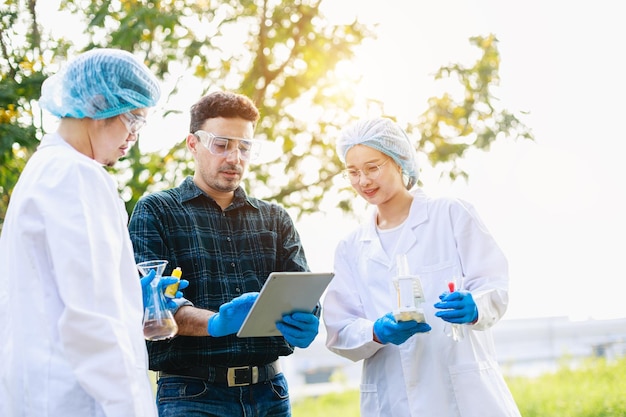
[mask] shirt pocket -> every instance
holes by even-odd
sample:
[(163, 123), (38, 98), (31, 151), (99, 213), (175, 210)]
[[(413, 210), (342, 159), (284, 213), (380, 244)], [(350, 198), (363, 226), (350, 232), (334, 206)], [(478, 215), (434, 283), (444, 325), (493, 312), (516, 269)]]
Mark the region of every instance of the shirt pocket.
[(361, 404), (360, 406), (362, 417), (370, 416), (374, 416), (378, 415), (379, 411), (379, 406), (378, 393), (376, 384), (361, 384), (360, 387)]
[(449, 367), (452, 386), (461, 417), (496, 417), (519, 416), (516, 405), (499, 369), (496, 364), (488, 361), (480, 361), (471, 363), (455, 365)]

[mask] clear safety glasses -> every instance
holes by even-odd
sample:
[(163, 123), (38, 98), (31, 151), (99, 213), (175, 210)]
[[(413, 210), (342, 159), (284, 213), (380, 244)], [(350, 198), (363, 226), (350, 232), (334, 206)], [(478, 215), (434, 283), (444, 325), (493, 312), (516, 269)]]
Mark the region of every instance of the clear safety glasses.
[(367, 163), (360, 169), (349, 168), (342, 171), (343, 176), (351, 182), (351, 184), (355, 184), (359, 182), (361, 175), (364, 175), (367, 179), (373, 180), (379, 177), (381, 171), (381, 167), (385, 165), (390, 159), (387, 159), (386, 161), (380, 164), (372, 163)]
[(238, 151), (239, 153), (239, 158), (246, 161), (254, 160), (259, 155), (260, 149), (260, 145), (255, 139), (236, 138), (216, 135), (205, 131), (199, 130), (194, 133), (195, 136), (199, 138), (202, 144), (210, 153), (218, 156), (227, 157), (233, 152)]
[(128, 132), (133, 135), (137, 135), (140, 129), (144, 127), (147, 121), (144, 117), (134, 114), (130, 112), (119, 114), (121, 120), (127, 129)]

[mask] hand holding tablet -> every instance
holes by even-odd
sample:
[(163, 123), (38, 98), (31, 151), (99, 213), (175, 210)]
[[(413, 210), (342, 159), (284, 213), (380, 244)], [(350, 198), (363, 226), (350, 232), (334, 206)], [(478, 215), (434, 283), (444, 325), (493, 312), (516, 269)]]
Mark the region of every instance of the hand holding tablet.
[[(283, 335), (276, 326), (276, 322), (283, 321), (283, 315), (298, 312), (312, 312), (334, 275), (333, 273), (293, 272), (273, 272), (269, 276), (237, 334), (238, 337), (252, 337), (279, 336)], [(303, 344), (299, 340), (297, 344), (290, 342), (296, 346)]]

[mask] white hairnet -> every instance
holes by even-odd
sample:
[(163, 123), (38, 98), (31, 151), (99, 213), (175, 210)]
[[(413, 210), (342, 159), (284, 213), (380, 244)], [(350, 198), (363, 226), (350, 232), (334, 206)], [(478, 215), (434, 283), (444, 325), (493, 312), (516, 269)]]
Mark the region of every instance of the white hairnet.
[(408, 178), (406, 188), (411, 189), (417, 182), (419, 174), (416, 150), (405, 132), (395, 123), (389, 119), (383, 118), (374, 118), (376, 119), (361, 120), (343, 130), (336, 145), (338, 155), (342, 162), (345, 162), (346, 155), (349, 149), (358, 144), (364, 145), (377, 150), (387, 155), (394, 160), (395, 163), (401, 167), (403, 174)]
[(58, 117), (105, 119), (140, 108), (153, 107), (160, 99), (160, 87), (156, 78), (145, 65), (129, 52), (116, 49), (101, 48), (91, 50), (80, 55), (55, 74), (46, 79), (42, 86), (42, 92), (39, 103), (41, 107)]

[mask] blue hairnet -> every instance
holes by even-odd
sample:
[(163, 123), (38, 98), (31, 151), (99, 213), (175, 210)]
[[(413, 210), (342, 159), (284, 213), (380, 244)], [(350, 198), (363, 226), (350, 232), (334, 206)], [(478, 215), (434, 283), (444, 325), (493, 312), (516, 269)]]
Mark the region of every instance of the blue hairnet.
[(105, 119), (140, 108), (153, 107), (160, 99), (160, 87), (157, 79), (144, 64), (128, 51), (104, 48), (91, 50), (80, 55), (55, 74), (46, 79), (43, 84), (39, 105), (57, 117)]
[(383, 118), (374, 118), (376, 119), (363, 120), (359, 121), (343, 130), (336, 145), (338, 155), (342, 162), (345, 162), (346, 155), (349, 149), (358, 144), (364, 145), (377, 150), (387, 155), (394, 160), (397, 165), (401, 167), (403, 174), (408, 178), (406, 188), (411, 189), (417, 182), (419, 173), (416, 150), (405, 132), (399, 126), (389, 119)]

